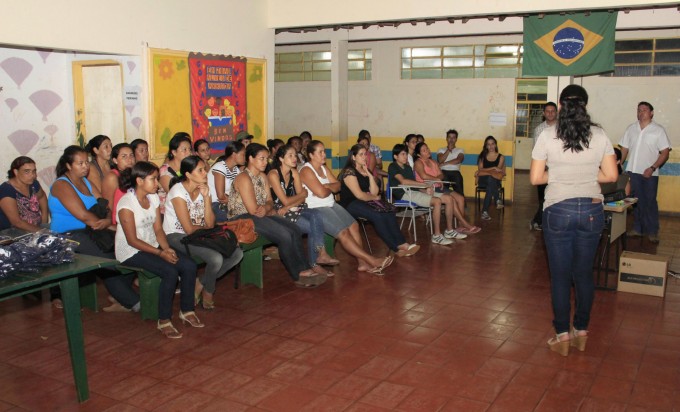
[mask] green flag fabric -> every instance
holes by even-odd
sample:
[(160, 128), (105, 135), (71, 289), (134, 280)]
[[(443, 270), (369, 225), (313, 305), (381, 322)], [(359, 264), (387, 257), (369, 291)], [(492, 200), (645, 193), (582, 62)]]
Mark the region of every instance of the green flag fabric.
[(524, 18), (524, 29), (523, 76), (540, 76), (581, 75), (600, 73), (614, 70), (615, 33), (617, 13), (601, 12), (592, 12), (588, 17), (582, 13), (567, 15), (547, 15), (542, 18), (534, 16)]

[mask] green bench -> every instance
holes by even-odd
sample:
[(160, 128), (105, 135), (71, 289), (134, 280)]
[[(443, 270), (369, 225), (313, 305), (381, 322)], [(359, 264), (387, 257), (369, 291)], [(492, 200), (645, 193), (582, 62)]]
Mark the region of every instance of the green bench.
[[(158, 320), (158, 295), (161, 279), (152, 273), (140, 268), (118, 265), (117, 270), (124, 274), (134, 273), (138, 274), (140, 297), (140, 312), (142, 319)], [(243, 258), (240, 264), (240, 279), (243, 284), (251, 284), (263, 289), (263, 247), (271, 244), (272, 242), (260, 235), (255, 242), (240, 245), (243, 251)], [(82, 285), (80, 289), (81, 307), (86, 307), (96, 312), (98, 308), (96, 282), (92, 281)], [(333, 257), (335, 240), (332, 236), (325, 235), (325, 246), (328, 253)], [(204, 263), (199, 257), (192, 258), (199, 265)], [(234, 286), (238, 288), (238, 275)]]

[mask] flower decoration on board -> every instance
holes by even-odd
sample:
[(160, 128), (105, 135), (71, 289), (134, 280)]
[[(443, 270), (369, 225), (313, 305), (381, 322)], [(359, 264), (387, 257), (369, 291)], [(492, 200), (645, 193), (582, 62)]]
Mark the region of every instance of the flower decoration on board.
[(166, 80), (170, 79), (174, 74), (175, 70), (174, 69), (171, 61), (166, 59), (162, 59), (158, 66), (160, 77)]

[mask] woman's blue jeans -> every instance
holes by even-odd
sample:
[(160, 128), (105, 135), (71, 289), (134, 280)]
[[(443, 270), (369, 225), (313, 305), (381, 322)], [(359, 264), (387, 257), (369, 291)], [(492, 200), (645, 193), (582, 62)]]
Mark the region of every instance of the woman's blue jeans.
[(308, 235), (307, 241), (308, 247), (308, 258), (311, 266), (315, 266), (320, 250), (325, 247), (324, 238), (325, 232), (324, 234), (323, 218), (320, 212), (316, 209), (307, 209), (302, 212), (296, 223), (301, 232)]
[(171, 319), (172, 309), (172, 303), (175, 293), (175, 289), (179, 279), (180, 289), (180, 310), (185, 313), (194, 310), (194, 296), (197, 267), (193, 260), (179, 250), (175, 249), (179, 261), (173, 265), (157, 255), (140, 251), (122, 263), (125, 265), (144, 269), (160, 277), (161, 281), (159, 289), (159, 296), (158, 307), (159, 319), (164, 320)]
[(572, 327), (579, 330), (587, 330), (594, 296), (593, 266), (597, 248), (604, 225), (604, 214), (602, 202), (593, 203), (593, 198), (572, 198), (552, 205), (544, 210), (543, 219), (543, 234), (548, 256), (551, 279), (551, 291), (554, 316), (553, 324), (557, 334), (569, 331), (571, 306), (570, 299), (572, 283), (575, 290), (575, 310)]
[(488, 211), (492, 198), (498, 200), (500, 199), (499, 194), (499, 190), (501, 182), (489, 175), (484, 176), (480, 176), (478, 179), (478, 186), (486, 188), (485, 198), (484, 198), (482, 210), (484, 211)]
[(346, 208), (349, 213), (355, 218), (363, 218), (372, 223), (378, 235), (393, 252), (398, 251), (398, 246), (407, 243), (399, 227), (395, 213), (382, 213), (377, 211), (371, 207), (364, 201), (358, 200), (354, 200)]

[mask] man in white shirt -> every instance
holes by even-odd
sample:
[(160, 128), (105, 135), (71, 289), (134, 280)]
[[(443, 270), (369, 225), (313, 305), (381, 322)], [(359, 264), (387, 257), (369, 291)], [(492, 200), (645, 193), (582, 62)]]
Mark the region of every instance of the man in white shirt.
[(444, 180), (449, 181), (454, 183), (453, 190), (462, 196), (465, 196), (464, 191), (463, 178), (460, 169), (464, 159), (464, 153), (463, 149), (457, 148), (456, 144), (458, 137), (458, 133), (455, 129), (451, 129), (446, 132), (446, 137), (447, 147), (438, 150), (437, 155), (437, 159), (444, 176)]
[(671, 148), (669, 139), (664, 128), (653, 120), (654, 108), (650, 103), (642, 101), (637, 105), (637, 115), (638, 121), (630, 125), (619, 143), (622, 153), (622, 162), (628, 161), (626, 165), (626, 170), (630, 176), (632, 195), (638, 198), (637, 206), (634, 211), (634, 226), (628, 235), (635, 236), (648, 235), (651, 242), (658, 243), (658, 232), (659, 228), (657, 195), (659, 175), (659, 169), (668, 159)]
[[(553, 102), (547, 102), (543, 108), (543, 115), (544, 121), (534, 129), (533, 140), (534, 147), (539, 136), (546, 128), (557, 125), (557, 105)], [(545, 197), (545, 192), (547, 184), (537, 185), (538, 202), (538, 208), (533, 218), (530, 223), (530, 230), (542, 230), (542, 220), (543, 208)]]

